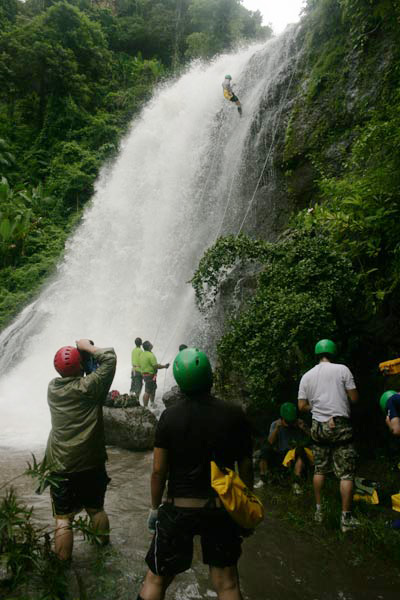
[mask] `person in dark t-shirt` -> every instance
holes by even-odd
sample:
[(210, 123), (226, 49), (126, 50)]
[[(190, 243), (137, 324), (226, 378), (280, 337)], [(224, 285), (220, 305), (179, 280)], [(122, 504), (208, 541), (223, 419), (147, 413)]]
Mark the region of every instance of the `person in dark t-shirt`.
[(388, 427), (392, 434), (396, 436), (400, 436), (400, 394), (393, 390), (388, 390), (382, 394), (380, 400), (380, 404), (381, 408), (385, 415), (386, 419), (386, 423)]
[[(162, 413), (156, 432), (151, 485), (152, 508), (149, 515), (148, 528), (155, 533), (146, 559), (149, 569), (137, 600), (162, 600), (168, 587), (175, 575), (190, 568), (193, 555), (193, 535), (200, 535), (204, 563), (209, 565), (212, 582), (219, 598), (223, 598), (225, 590), (230, 589), (230, 600), (241, 600), (237, 563), (241, 553), (242, 532), (222, 506), (210, 483), (210, 460), (215, 459), (217, 463), (233, 469), (237, 462), (240, 476), (249, 488), (253, 488), (252, 453), (252, 443), (249, 425), (241, 409), (215, 398), (210, 392), (212, 385), (212, 371), (207, 356), (196, 348), (186, 348), (178, 354), (174, 362), (174, 376), (185, 396), (182, 401), (168, 408)], [(161, 502), (168, 478), (166, 499)]]

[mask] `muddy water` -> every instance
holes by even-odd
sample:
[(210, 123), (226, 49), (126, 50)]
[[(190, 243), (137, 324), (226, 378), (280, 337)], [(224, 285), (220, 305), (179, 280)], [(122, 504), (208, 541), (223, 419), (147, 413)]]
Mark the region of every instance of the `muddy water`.
[[(398, 600), (400, 596), (400, 580), (399, 573), (387, 572), (383, 563), (357, 567), (345, 563), (338, 549), (333, 548), (328, 551), (320, 547), (313, 534), (314, 526), (310, 523), (310, 530), (306, 535), (293, 529), (270, 511), (266, 496), (267, 518), (252, 537), (245, 540), (239, 567), (245, 600)], [(109, 515), (112, 529), (112, 546), (101, 550), (93, 547), (76, 535), (74, 553), (74, 571), (90, 600), (135, 600), (146, 569), (144, 559), (150, 540), (146, 525), (149, 502), (149, 477), (151, 465), (151, 453), (136, 453), (110, 448), (108, 470), (112, 480), (106, 498), (106, 509)], [(167, 593), (167, 599), (184, 600), (206, 599), (216, 597), (209, 583), (207, 569), (202, 563), (199, 549), (197, 544), (192, 569), (178, 577)], [(47, 491), (41, 496), (35, 495), (33, 481), (25, 476), (14, 481), (13, 485), (24, 502), (34, 506), (36, 523), (50, 527), (52, 523), (49, 496)], [(0, 485), (24, 471), (30, 453), (0, 448)], [(36, 448), (35, 455), (40, 459), (43, 454), (43, 448)]]

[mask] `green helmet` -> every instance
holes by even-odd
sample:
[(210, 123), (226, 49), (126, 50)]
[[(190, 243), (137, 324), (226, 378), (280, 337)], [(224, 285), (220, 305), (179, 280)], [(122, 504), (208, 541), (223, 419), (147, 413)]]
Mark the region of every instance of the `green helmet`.
[(324, 354), (328, 354), (335, 355), (337, 351), (336, 346), (336, 344), (332, 341), (328, 339), (322, 339), (317, 342), (315, 346), (315, 355)]
[(211, 390), (213, 379), (211, 366), (208, 358), (206, 354), (197, 348), (185, 348), (176, 357), (173, 364), (173, 374), (176, 381), (181, 390), (186, 393), (191, 394)]
[(387, 403), (391, 396), (398, 393), (396, 391), (392, 390), (386, 390), (381, 396), (379, 401), (381, 409), (383, 413), (386, 413), (387, 409)]
[(226, 74), (228, 75), (225, 75), (225, 79), (230, 79), (231, 81), (232, 77), (230, 74)]
[(286, 422), (290, 423), (295, 421), (297, 417), (297, 411), (296, 407), (293, 403), (289, 402), (286, 402), (281, 405), (280, 410), (280, 414), (281, 418), (285, 420)]

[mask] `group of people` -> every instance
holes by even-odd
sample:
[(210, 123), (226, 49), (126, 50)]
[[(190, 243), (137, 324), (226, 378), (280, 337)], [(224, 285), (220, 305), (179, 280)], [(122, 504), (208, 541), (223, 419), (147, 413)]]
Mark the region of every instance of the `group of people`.
[(135, 340), (135, 346), (132, 351), (131, 358), (132, 365), (130, 393), (135, 395), (139, 399), (144, 381), (145, 388), (143, 398), (143, 405), (146, 407), (154, 403), (157, 386), (157, 372), (161, 369), (168, 369), (169, 363), (163, 365), (159, 364), (152, 350), (153, 346), (150, 341), (146, 341), (142, 342), (142, 338), (138, 337)]
[[(326, 475), (332, 471), (339, 480), (342, 505), (340, 525), (342, 532), (351, 531), (360, 524), (351, 513), (352, 506), (357, 453), (354, 443), (351, 421), (351, 405), (357, 403), (359, 399), (353, 375), (346, 365), (334, 363), (337, 352), (336, 344), (332, 340), (324, 339), (317, 342), (315, 349), (317, 364), (303, 375), (300, 382), (297, 407), (292, 403), (287, 402), (281, 405), (279, 419), (272, 422), (267, 442), (261, 447), (259, 464), (261, 481), (259, 485), (266, 481), (276, 467), (287, 467), (292, 464), (295, 481), (293, 485), (293, 493), (301, 493), (300, 478), (307, 468), (314, 464), (313, 486), (316, 504), (314, 518), (317, 523), (323, 523), (324, 515), (321, 495)], [(386, 418), (386, 424), (394, 435), (400, 436), (400, 394), (393, 390), (388, 390), (381, 395), (380, 404)], [(302, 419), (298, 418), (298, 411), (306, 415), (311, 413), (312, 423), (310, 430)], [(312, 446), (307, 447), (307, 440)]]
[[(137, 600), (162, 600), (173, 578), (190, 567), (193, 554), (193, 537), (200, 534), (204, 564), (209, 566), (211, 579), (218, 597), (223, 600), (242, 600), (237, 565), (240, 556), (243, 537), (248, 534), (231, 519), (210, 483), (210, 459), (232, 469), (236, 466), (240, 476), (249, 489), (253, 489), (253, 453), (251, 427), (242, 409), (212, 395), (213, 375), (207, 355), (198, 349), (184, 347), (173, 361), (173, 375), (182, 392), (182, 400), (163, 411), (156, 427), (150, 490), (151, 502), (148, 519), (148, 527), (153, 536), (146, 558), (148, 569)], [(106, 458), (102, 405), (113, 380), (117, 356), (112, 348), (99, 348), (88, 339), (81, 339), (73, 346), (62, 347), (55, 355), (54, 365), (60, 376), (49, 382), (48, 396), (52, 425), (46, 451), (46, 460), (53, 470), (50, 490), (56, 524), (55, 535), (55, 551), (60, 560), (68, 561), (72, 557), (73, 535), (71, 525), (75, 515), (84, 508), (88, 514), (98, 538), (106, 545), (109, 540), (109, 521), (103, 505), (109, 480), (105, 466)], [(342, 499), (341, 529), (344, 533), (359, 525), (351, 512), (356, 455), (350, 418), (350, 405), (359, 399), (352, 374), (345, 365), (335, 363), (336, 345), (330, 340), (321, 340), (314, 346), (318, 364), (301, 377), (298, 398), (298, 410), (312, 415), (311, 436), (313, 443), (315, 510), (315, 521), (321, 523), (324, 517), (321, 493), (326, 473), (333, 471), (339, 479)], [(296, 405), (285, 402), (281, 408), (281, 418), (271, 425), (269, 444), (283, 449), (286, 440), (296, 428), (307, 434), (308, 430), (297, 417)], [(159, 365), (151, 351), (152, 345), (137, 338), (132, 356), (134, 369), (132, 381), (137, 386), (166, 365)], [(392, 391), (380, 403), (387, 413), (387, 423), (396, 436), (400, 431), (400, 394)], [(295, 475), (300, 476), (307, 457), (303, 452), (294, 453)], [(85, 375), (83, 356), (91, 357), (97, 368)], [(270, 457), (267, 451), (262, 458), (268, 466)], [(145, 392), (151, 398), (153, 387)]]

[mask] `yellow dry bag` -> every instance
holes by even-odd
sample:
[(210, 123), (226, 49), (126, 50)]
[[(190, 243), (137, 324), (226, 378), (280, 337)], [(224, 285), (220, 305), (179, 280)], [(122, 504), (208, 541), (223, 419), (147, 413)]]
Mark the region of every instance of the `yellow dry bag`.
[(217, 493), (223, 505), (235, 522), (245, 529), (251, 529), (256, 527), (264, 518), (264, 508), (261, 502), (253, 492), (247, 488), (236, 472), (228, 468), (220, 469), (214, 461), (211, 461), (211, 486)]
[(396, 511), (400, 512), (400, 493), (399, 493), (391, 496), (392, 504), (392, 508), (395, 512)]

